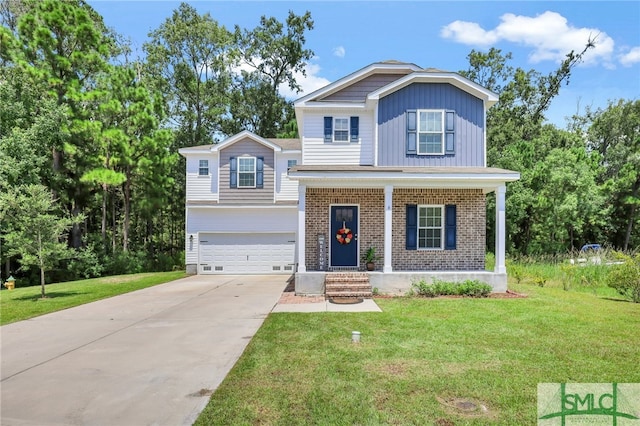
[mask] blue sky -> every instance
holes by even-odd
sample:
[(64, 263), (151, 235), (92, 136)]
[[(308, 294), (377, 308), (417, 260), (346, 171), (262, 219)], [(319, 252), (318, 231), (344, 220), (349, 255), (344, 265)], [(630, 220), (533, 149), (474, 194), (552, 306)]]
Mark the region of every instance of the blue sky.
[[(467, 54), (473, 49), (484, 51), (494, 47), (513, 54), (511, 65), (547, 73), (555, 69), (566, 53), (572, 50), (581, 51), (590, 36), (596, 38), (596, 48), (590, 51), (584, 63), (574, 70), (569, 86), (564, 86), (549, 110), (548, 117), (554, 124), (565, 128), (565, 117), (584, 110), (585, 106), (605, 108), (609, 99), (640, 100), (640, 1), (499, 1), (495, 2), (367, 1), (333, 2), (288, 1), (266, 2), (200, 0), (189, 2), (201, 13), (209, 12), (214, 19), (231, 30), (236, 25), (249, 29), (257, 26), (261, 15), (273, 16), (284, 22), (289, 10), (299, 14), (310, 11), (315, 24), (314, 29), (308, 33), (306, 47), (315, 51), (315, 56), (308, 66), (306, 78), (299, 77), (300, 82), (306, 94), (373, 62), (391, 59), (414, 63), (420, 67), (457, 71), (468, 68)], [(107, 25), (129, 38), (140, 52), (149, 32), (159, 26), (181, 2), (151, 0), (143, 1), (89, 0), (89, 4), (102, 15)]]

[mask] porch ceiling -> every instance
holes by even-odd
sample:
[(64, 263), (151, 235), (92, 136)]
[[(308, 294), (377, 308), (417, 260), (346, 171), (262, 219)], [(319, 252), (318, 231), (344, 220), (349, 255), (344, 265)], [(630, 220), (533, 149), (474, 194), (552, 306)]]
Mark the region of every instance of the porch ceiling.
[(363, 188), (384, 187), (388, 185), (401, 188), (425, 188), (482, 189), (486, 193), (491, 192), (504, 183), (518, 180), (520, 176), (519, 172), (496, 168), (472, 167), (387, 167), (336, 165), (332, 166), (320, 165), (301, 165), (290, 169), (289, 178), (309, 187), (342, 187)]

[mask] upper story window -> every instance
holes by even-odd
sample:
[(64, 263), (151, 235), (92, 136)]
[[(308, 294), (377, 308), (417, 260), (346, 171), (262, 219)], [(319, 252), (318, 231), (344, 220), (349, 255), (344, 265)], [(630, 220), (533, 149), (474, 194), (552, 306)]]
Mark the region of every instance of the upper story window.
[(288, 160), (287, 163), (287, 171), (293, 167), (295, 167), (297, 164), (297, 160), (293, 159), (294, 160)]
[(199, 160), (199, 166), (198, 175), (201, 176), (208, 176), (209, 174), (209, 167), (208, 160)]
[(420, 205), (418, 207), (418, 249), (442, 249), (443, 247), (444, 222), (443, 214), (444, 206)]
[(238, 188), (256, 188), (256, 157), (238, 157)]
[(229, 157), (229, 184), (230, 188), (255, 188), (260, 189), (264, 188), (264, 176), (265, 164), (264, 157), (258, 156), (259, 157), (244, 156), (242, 157)]
[(334, 123), (333, 142), (349, 142), (349, 123), (347, 118), (334, 118)]
[(359, 143), (359, 117), (355, 116), (350, 117), (324, 117), (324, 142), (327, 143), (337, 142), (354, 143)]
[(455, 114), (453, 111), (437, 110), (409, 110), (406, 115), (407, 133), (407, 139), (406, 150), (407, 154), (422, 155), (442, 155), (455, 153)]
[(419, 155), (440, 154), (444, 154), (443, 139), (443, 124), (444, 116), (443, 111), (426, 111), (420, 110), (418, 113), (418, 143), (417, 152)]

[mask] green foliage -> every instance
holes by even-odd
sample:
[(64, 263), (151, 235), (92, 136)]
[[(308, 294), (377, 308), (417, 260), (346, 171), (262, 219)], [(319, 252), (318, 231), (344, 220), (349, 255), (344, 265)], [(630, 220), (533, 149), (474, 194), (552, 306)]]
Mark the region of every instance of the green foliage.
[(435, 279), (430, 285), (424, 280), (412, 283), (412, 288), (417, 295), (425, 297), (432, 297), (450, 295), (456, 295), (474, 297), (487, 297), (492, 290), (491, 286), (478, 280), (466, 280), (462, 282), (448, 282)]
[(611, 265), (612, 269), (607, 278), (608, 285), (616, 290), (621, 295), (636, 303), (640, 303), (640, 252), (633, 255), (626, 254), (619, 252), (614, 256), (621, 264)]
[(72, 219), (58, 214), (58, 207), (49, 190), (41, 184), (15, 187), (0, 196), (0, 221), (5, 222), (9, 231), (4, 236), (8, 249), (8, 254), (18, 256), (22, 267), (28, 269), (34, 266), (40, 270), (41, 295), (45, 298), (45, 272), (52, 269), (61, 259), (71, 258), (72, 254), (63, 238), (72, 225), (82, 220), (82, 216)]
[(376, 249), (373, 245), (365, 251), (363, 255), (363, 259), (365, 263), (369, 263), (376, 262), (379, 258), (379, 257), (376, 253)]
[(73, 276), (76, 279), (84, 278), (85, 279), (99, 277), (103, 274), (105, 267), (94, 246), (90, 245), (76, 251), (73, 259), (69, 263), (67, 269)]

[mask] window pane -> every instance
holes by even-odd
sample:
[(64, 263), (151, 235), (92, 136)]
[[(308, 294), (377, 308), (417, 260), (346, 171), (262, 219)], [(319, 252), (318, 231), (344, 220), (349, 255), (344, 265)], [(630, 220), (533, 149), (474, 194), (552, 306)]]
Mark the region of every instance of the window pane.
[(255, 186), (255, 174), (253, 173), (239, 173), (239, 179), (238, 179), (240, 188), (241, 187), (251, 187)]
[(254, 172), (255, 170), (255, 158), (239, 158), (239, 172)]
[(208, 175), (209, 171), (208, 166), (208, 160), (199, 160), (199, 175)]
[(348, 130), (348, 119), (344, 118), (336, 118), (335, 121), (335, 129), (338, 130)]
[(336, 141), (348, 141), (348, 131), (340, 131), (336, 130), (335, 132), (334, 139)]
[(419, 112), (419, 131), (434, 132), (442, 132), (442, 112), (432, 111), (433, 112), (424, 111)]

